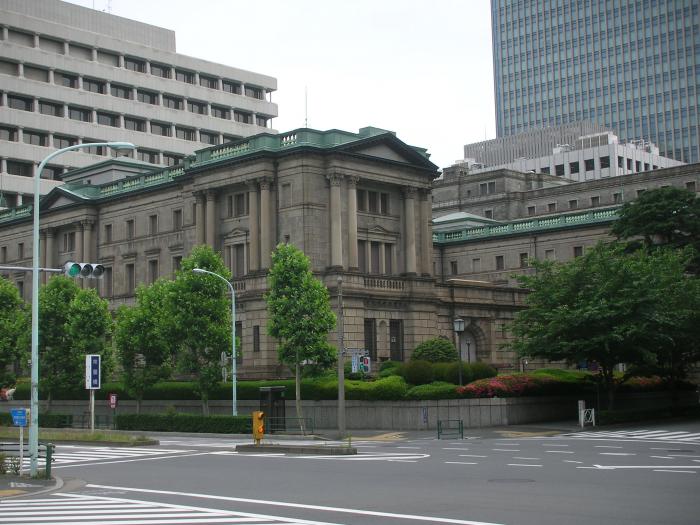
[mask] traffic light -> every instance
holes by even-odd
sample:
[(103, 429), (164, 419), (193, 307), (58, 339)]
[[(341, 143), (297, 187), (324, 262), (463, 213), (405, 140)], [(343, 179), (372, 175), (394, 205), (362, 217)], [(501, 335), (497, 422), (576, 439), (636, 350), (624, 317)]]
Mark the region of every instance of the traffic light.
[(258, 411), (253, 411), (252, 414), (252, 421), (253, 437), (257, 446), (260, 442), (264, 436), (264, 412)]
[(69, 261), (64, 264), (64, 275), (71, 277), (90, 278), (97, 279), (102, 278), (104, 271), (104, 266), (96, 263), (86, 263)]

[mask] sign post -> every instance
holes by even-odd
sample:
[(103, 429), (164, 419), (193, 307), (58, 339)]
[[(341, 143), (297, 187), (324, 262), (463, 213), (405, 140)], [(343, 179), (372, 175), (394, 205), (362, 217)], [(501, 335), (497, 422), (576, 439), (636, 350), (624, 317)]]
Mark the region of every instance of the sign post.
[[(118, 402), (118, 395), (115, 393), (110, 393), (109, 396), (109, 405), (113, 412), (112, 413), (112, 419), (113, 425), (115, 425), (116, 410)], [(116, 428), (116, 426), (113, 426), (113, 428)]]
[(11, 416), (13, 420), (13, 426), (20, 426), (19, 441), (19, 448), (20, 460), (19, 475), (22, 476), (24, 453), (24, 441), (23, 430), (26, 425), (27, 427), (27, 416), (28, 410), (23, 408), (18, 409), (11, 409)]
[(101, 386), (101, 356), (98, 354), (85, 355), (85, 385), (86, 389), (90, 390), (90, 426), (91, 432), (94, 432), (95, 416), (95, 390), (99, 390)]

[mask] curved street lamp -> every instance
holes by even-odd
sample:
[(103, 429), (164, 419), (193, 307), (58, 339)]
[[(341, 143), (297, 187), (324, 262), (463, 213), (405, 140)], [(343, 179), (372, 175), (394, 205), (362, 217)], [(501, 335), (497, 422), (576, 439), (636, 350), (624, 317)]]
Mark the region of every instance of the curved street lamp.
[(136, 145), (126, 142), (101, 142), (97, 143), (87, 143), (79, 144), (60, 149), (47, 156), (39, 165), (34, 176), (33, 230), (32, 294), (31, 352), (31, 392), (29, 442), (30, 464), (30, 476), (36, 477), (38, 465), (38, 384), (39, 380), (38, 365), (39, 287), (39, 218), (40, 184), (41, 173), (48, 162), (55, 157), (68, 151), (84, 148), (100, 146), (107, 147), (117, 150), (124, 149), (135, 149)]
[(235, 346), (235, 338), (236, 334), (235, 329), (235, 292), (233, 286), (230, 281), (218, 274), (210, 271), (198, 268), (194, 268), (192, 271), (199, 274), (205, 274), (214, 276), (225, 282), (228, 286), (231, 292), (232, 330), (232, 352), (231, 356), (232, 364), (232, 415), (237, 417), (237, 394), (236, 390), (237, 384), (237, 368)]

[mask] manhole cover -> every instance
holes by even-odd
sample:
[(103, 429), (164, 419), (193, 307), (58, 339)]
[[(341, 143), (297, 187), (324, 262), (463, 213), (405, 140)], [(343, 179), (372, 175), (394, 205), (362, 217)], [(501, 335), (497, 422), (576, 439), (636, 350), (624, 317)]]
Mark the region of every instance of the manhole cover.
[(511, 478), (507, 478), (505, 479), (492, 479), (488, 480), (489, 482), (500, 483), (524, 483), (533, 482), (536, 480), (530, 479), (521, 479)]

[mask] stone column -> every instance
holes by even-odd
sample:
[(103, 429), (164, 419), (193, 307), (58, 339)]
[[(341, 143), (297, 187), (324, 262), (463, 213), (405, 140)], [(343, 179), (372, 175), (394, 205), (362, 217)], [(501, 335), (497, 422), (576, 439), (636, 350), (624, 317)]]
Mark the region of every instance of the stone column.
[(272, 248), (271, 243), (270, 199), (270, 191), (271, 181), (263, 177), (260, 182), (260, 264), (261, 268), (266, 269), (270, 267), (271, 255)]
[(76, 262), (81, 262), (84, 260), (83, 241), (83, 231), (84, 227), (82, 222), (80, 222), (75, 229), (75, 254)]
[(84, 262), (93, 262), (93, 240), (92, 231), (93, 225), (92, 221), (85, 220), (87, 221), (82, 221), (83, 237), (83, 256)]
[(256, 271), (260, 269), (260, 237), (259, 218), (258, 195), (258, 185), (256, 181), (251, 181), (248, 183), (249, 193), (249, 224), (250, 240), (249, 268), (251, 272)]
[(420, 209), (421, 215), (420, 219), (421, 233), (421, 275), (428, 276), (432, 275), (432, 255), (433, 251), (431, 222), (432, 218), (431, 202), (431, 193), (428, 189), (420, 191)]
[[(39, 266), (43, 268), (47, 268), (46, 245), (46, 230), (42, 230), (40, 233), (40, 241), (39, 245), (40, 253), (40, 262)], [(40, 272), (39, 276), (41, 284), (45, 284), (47, 279), (47, 272)]]
[(330, 244), (331, 248), (330, 259), (330, 266), (343, 268), (342, 251), (342, 233), (341, 210), (341, 185), (343, 176), (338, 174), (332, 174), (327, 177), (330, 184), (330, 202), (329, 206), (330, 234)]
[(46, 246), (45, 250), (46, 254), (46, 266), (51, 268), (55, 267), (56, 263), (55, 258), (56, 249), (55, 240), (55, 230), (52, 228), (48, 228), (46, 231)]
[(214, 249), (216, 249), (215, 243), (216, 241), (216, 194), (214, 190), (206, 192), (206, 243)]
[(404, 235), (405, 267), (405, 274), (416, 274), (416, 250), (415, 227), (415, 200), (416, 188), (407, 186), (404, 190)]
[(196, 200), (196, 215), (195, 219), (196, 227), (196, 244), (201, 245), (206, 242), (205, 235), (205, 219), (204, 210), (205, 202), (204, 195), (200, 193), (195, 194)]
[(358, 257), (357, 217), (357, 185), (359, 177), (350, 176), (346, 178), (347, 182), (347, 198), (348, 218), (347, 222), (348, 232), (348, 268), (352, 270), (359, 270)]

